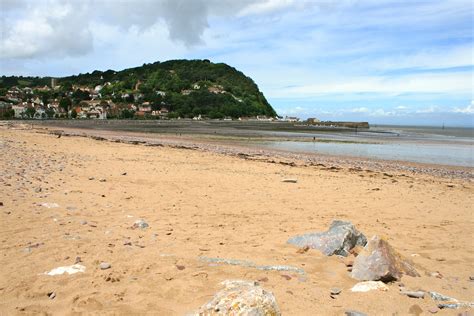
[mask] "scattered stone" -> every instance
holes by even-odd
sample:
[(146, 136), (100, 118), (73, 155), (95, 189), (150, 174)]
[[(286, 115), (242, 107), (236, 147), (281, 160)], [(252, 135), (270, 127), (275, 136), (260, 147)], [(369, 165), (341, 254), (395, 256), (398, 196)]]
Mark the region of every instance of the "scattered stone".
[(450, 309), (467, 308), (472, 308), (474, 307), (474, 303), (468, 302), (455, 302), (453, 303), (444, 303), (438, 304), (438, 308), (440, 309), (444, 309), (446, 308)]
[(88, 222), (85, 220), (81, 220), (80, 223), (82, 225), (86, 225)]
[(430, 291), (428, 293), (433, 300), (440, 301), (458, 302), (458, 300), (454, 298), (441, 294), (436, 292)]
[(347, 256), (350, 250), (357, 245), (363, 246), (368, 242), (365, 236), (355, 228), (353, 224), (345, 221), (336, 220), (331, 223), (329, 230), (325, 232), (313, 233), (306, 234), (293, 237), (288, 240), (288, 243), (301, 247), (307, 247), (319, 250), (328, 256), (337, 255)]
[(94, 180), (96, 178), (92, 177), (89, 177), (88, 180)]
[(309, 246), (304, 246), (304, 247), (297, 250), (297, 253), (302, 254), (306, 252), (310, 249)]
[(470, 276), (469, 279), (470, 281), (474, 281), (474, 276)]
[(0, 202), (0, 206), (4, 206), (4, 203), (2, 202)]
[(54, 292), (51, 292), (47, 293), (47, 295), (50, 299), (54, 299), (56, 297), (56, 293)]
[(264, 277), (257, 280), (260, 282), (268, 282), (269, 281), (268, 277)]
[(86, 267), (78, 264), (74, 264), (74, 265), (55, 268), (48, 272), (45, 272), (44, 274), (52, 276), (57, 275), (61, 275), (65, 273), (69, 274), (73, 274), (81, 272), (81, 273), (85, 272)]
[(400, 293), (401, 294), (405, 295), (411, 298), (419, 298), (423, 299), (425, 295), (425, 292), (421, 291), (413, 291), (401, 290)]
[(36, 189), (35, 187), (35, 192), (38, 193), (39, 193), (43, 190), (42, 189), (41, 187), (37, 187)]
[(140, 219), (136, 221), (135, 221), (132, 227), (132, 229), (138, 229), (136, 228), (144, 229), (148, 227), (149, 227), (148, 223), (143, 220), (144, 219)]
[(128, 246), (132, 246), (132, 242), (130, 241), (124, 241), (123, 245)]
[(127, 172), (124, 172), (120, 175), (124, 176), (127, 175)]
[(297, 183), (297, 179), (286, 179), (282, 180), (282, 182), (289, 183)]
[(184, 270), (185, 268), (185, 266), (183, 265), (176, 265), (176, 268), (179, 270)]
[(367, 281), (363, 282), (360, 282), (353, 286), (351, 289), (352, 292), (367, 292), (373, 290), (389, 291), (388, 290), (388, 288), (383, 282), (379, 281)]
[(431, 307), (433, 308), (429, 308), (428, 311), (429, 313), (434, 314), (438, 313), (439, 309), (438, 307)]
[(305, 275), (306, 274), (304, 270), (298, 267), (289, 266), (283, 265), (257, 265), (250, 261), (235, 259), (215, 258), (202, 256), (198, 258), (202, 261), (210, 263), (214, 265), (217, 264), (225, 264), (250, 268), (253, 268), (264, 271), (287, 271), (297, 273), (301, 275)]
[(103, 263), (100, 263), (99, 267), (101, 270), (105, 270), (111, 268), (111, 264), (106, 262), (101, 262)]
[(98, 180), (100, 181), (98, 182), (106, 182), (106, 179), (102, 178)]
[(291, 280), (292, 279), (291, 276), (282, 274), (281, 277), (287, 280)]
[(367, 316), (367, 314), (357, 311), (351, 310), (347, 310), (346, 312), (345, 310), (345, 315), (348, 316)]
[(415, 304), (416, 305), (412, 305), (409, 309), (409, 311), (408, 311), (410, 315), (415, 315), (417, 316), (422, 314), (423, 312), (423, 311), (419, 305)]
[(228, 280), (221, 283), (225, 288), (217, 293), (211, 301), (199, 308), (199, 309), (194, 315), (249, 315), (273, 315), (277, 316), (281, 315), (280, 311), (273, 294), (261, 288), (257, 282), (252, 282), (240, 280)]
[(331, 295), (339, 295), (342, 291), (342, 289), (338, 288), (331, 288), (330, 291)]
[(57, 208), (60, 206), (56, 203), (44, 202), (46, 203), (42, 203), (41, 206), (48, 208)]
[(388, 282), (396, 280), (400, 280), (403, 274), (415, 277), (420, 276), (411, 262), (404, 258), (394, 249), (390, 246), (386, 240), (375, 235), (367, 244), (362, 252), (356, 257), (351, 274), (352, 277), (358, 280), (370, 280), (375, 281), (380, 280), (384, 282)]
[(75, 259), (75, 264), (81, 263), (82, 261), (81, 257), (77, 256)]

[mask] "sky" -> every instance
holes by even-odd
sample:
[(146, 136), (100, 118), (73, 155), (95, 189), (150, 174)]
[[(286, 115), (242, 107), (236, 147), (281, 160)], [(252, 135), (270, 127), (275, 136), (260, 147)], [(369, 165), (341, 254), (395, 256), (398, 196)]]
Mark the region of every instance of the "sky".
[(254, 80), (279, 115), (297, 116), (301, 118), (315, 117), (324, 120), (354, 120), (380, 124), (474, 126), (474, 89), (473, 2), (469, 0), (310, 0), (6, 0), (0, 0), (0, 75), (61, 76), (111, 69), (118, 70), (153, 62), (174, 59), (209, 59), (213, 62), (224, 62), (242, 71)]

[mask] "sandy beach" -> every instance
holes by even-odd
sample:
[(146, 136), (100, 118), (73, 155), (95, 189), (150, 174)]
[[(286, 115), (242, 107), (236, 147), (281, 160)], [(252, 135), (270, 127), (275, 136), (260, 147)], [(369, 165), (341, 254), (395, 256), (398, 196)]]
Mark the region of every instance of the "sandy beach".
[[(417, 304), (426, 316), (437, 303), (428, 297), (419, 300), (399, 294), (400, 282), (407, 288), (438, 292), (465, 301), (474, 301), (474, 267), (473, 234), (474, 230), (472, 170), (456, 169), (454, 173), (471, 175), (450, 177), (435, 173), (413, 172), (413, 165), (403, 169), (396, 163), (383, 164), (325, 158), (324, 164), (293, 162), (289, 155), (276, 158), (252, 159), (245, 155), (207, 150), (192, 150), (165, 145), (153, 146), (137, 145), (61, 134), (60, 138), (49, 131), (0, 126), (1, 163), (0, 168), (0, 241), (0, 315), (31, 314), (57, 315), (96, 314), (116, 314), (183, 315), (195, 311), (212, 298), (224, 280), (237, 279), (258, 281), (262, 287), (274, 294), (283, 315), (343, 315), (345, 310), (357, 310), (370, 315), (407, 315)], [(412, 260), (421, 277), (403, 276), (401, 281), (388, 284), (389, 290), (354, 293), (349, 289), (358, 282), (351, 278), (342, 259), (336, 256), (327, 257), (316, 249), (298, 253), (298, 248), (286, 242), (290, 237), (309, 232), (326, 230), (334, 219), (351, 221), (365, 236), (382, 235), (403, 255)], [(58, 267), (74, 265), (77, 261), (87, 268), (81, 273), (51, 276), (44, 273)], [(262, 270), (257, 267), (282, 265), (299, 268), (291, 271)], [(467, 309), (442, 309), (436, 315), (455, 315)], [(140, 218), (150, 225), (143, 230), (132, 226)], [(336, 286), (343, 291), (332, 299), (329, 290)], [(253, 264), (227, 264), (219, 260), (239, 260)], [(112, 266), (104, 271), (98, 268), (103, 261)], [(295, 178), (296, 183), (282, 181)], [(432, 166), (418, 166), (418, 170)]]

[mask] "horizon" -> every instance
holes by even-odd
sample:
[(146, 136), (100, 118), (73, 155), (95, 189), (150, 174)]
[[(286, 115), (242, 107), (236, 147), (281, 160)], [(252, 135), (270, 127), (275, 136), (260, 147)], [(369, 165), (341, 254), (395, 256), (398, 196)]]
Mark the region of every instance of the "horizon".
[(120, 70), (158, 61), (173, 59), (208, 59), (216, 63), (223, 62), (241, 71), (254, 80), (278, 114), (283, 116), (316, 117), (322, 120), (367, 121), (371, 124), (464, 127), (474, 127), (472, 22), (474, 5), (469, 1), (457, 0), (440, 3), (433, 1), (406, 3), (391, 1), (360, 1), (324, 2), (280, 0), (234, 2), (230, 1), (127, 1), (116, 3), (112, 1), (85, 2), (52, 0), (28, 1), (0, 0), (4, 29), (0, 47), (1, 75), (46, 76), (58, 77), (109, 69)]

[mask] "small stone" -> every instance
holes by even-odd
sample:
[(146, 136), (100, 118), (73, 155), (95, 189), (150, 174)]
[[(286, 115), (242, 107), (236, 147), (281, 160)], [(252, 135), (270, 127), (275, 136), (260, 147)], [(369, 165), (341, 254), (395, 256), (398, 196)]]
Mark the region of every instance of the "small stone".
[(127, 175), (127, 172), (124, 172), (120, 175), (124, 176)]
[(439, 309), (438, 307), (431, 307), (433, 308), (429, 308), (428, 311), (429, 313), (434, 314), (438, 313)]
[(80, 223), (82, 225), (86, 225), (88, 222), (85, 220), (81, 220)]
[(346, 312), (345, 310), (345, 315), (348, 316), (367, 316), (367, 314), (357, 311), (353, 310), (347, 310)]
[(56, 293), (54, 292), (49, 292), (47, 295), (50, 299), (54, 299), (56, 297)]
[(98, 182), (106, 182), (106, 179), (102, 178), (98, 180), (100, 181)]
[(176, 268), (179, 270), (184, 270), (185, 268), (185, 266), (183, 265), (176, 265)]
[(105, 270), (111, 268), (111, 264), (106, 262), (101, 262), (103, 263), (100, 263), (99, 267), (101, 270)]
[(338, 288), (331, 288), (330, 291), (331, 295), (339, 295), (342, 291), (342, 289)]
[(82, 262), (82, 261), (81, 257), (77, 256), (75, 259), (75, 264), (77, 264), (81, 262)]
[(399, 293), (405, 295), (411, 298), (419, 298), (423, 299), (425, 295), (425, 292), (421, 291), (409, 291), (403, 290)]
[(282, 275), (280, 276), (287, 280), (291, 280), (291, 276), (287, 275)]
[(0, 202), (0, 206), (4, 206), (4, 203), (2, 202)]
[(268, 277), (264, 277), (257, 280), (260, 282), (268, 282), (269, 281)]
[(297, 179), (286, 179), (282, 180), (282, 182), (289, 183), (297, 183)]
[(134, 229), (141, 228), (139, 229), (144, 229), (148, 227), (149, 227), (148, 223), (143, 220), (144, 219), (140, 219), (136, 221), (135, 221), (132, 227)]
[(306, 252), (310, 249), (309, 246), (304, 246), (304, 247), (297, 250), (297, 253), (302, 254)]
[(353, 286), (351, 289), (352, 292), (367, 292), (373, 290), (389, 291), (388, 290), (388, 288), (383, 282), (379, 281), (367, 281), (363, 282), (360, 282)]
[(40, 193), (42, 190), (42, 188), (40, 187), (36, 188), (35, 187), (35, 192), (38, 193)]
[(470, 281), (474, 281), (474, 276), (470, 276), (469, 279)]
[(419, 305), (415, 304), (416, 305), (412, 305), (409, 309), (409, 311), (408, 311), (410, 315), (415, 315), (417, 316), (422, 314), (423, 312), (423, 311)]
[(92, 177), (89, 177), (88, 180), (94, 180), (96, 178)]

